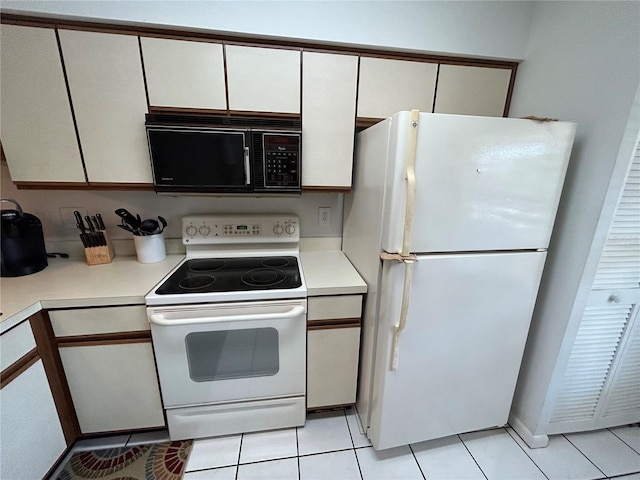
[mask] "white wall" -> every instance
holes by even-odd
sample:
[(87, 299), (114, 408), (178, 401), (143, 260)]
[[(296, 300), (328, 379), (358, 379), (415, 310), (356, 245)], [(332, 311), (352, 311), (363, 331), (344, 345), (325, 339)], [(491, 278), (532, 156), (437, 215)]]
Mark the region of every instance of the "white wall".
[[(636, 1), (623, 2), (539, 2), (534, 6), (528, 51), (525, 61), (519, 66), (510, 116), (536, 115), (578, 121), (576, 139), (537, 304), (513, 410), (524, 422), (534, 422), (545, 398), (535, 391), (536, 386), (548, 383), (576, 298), (586, 297), (591, 281), (581, 282), (582, 276), (590, 280), (597, 263), (589, 260), (594, 234), (603, 210), (614, 208), (605, 198), (611, 180), (620, 187), (624, 178), (624, 169), (615, 164), (619, 156), (625, 164), (631, 156), (637, 132), (623, 138), (639, 83), (640, 67), (640, 3)], [(605, 228), (596, 235), (596, 245), (604, 243)]]
[[(197, 197), (193, 196), (173, 197), (155, 194), (154, 192), (98, 191), (17, 190), (11, 181), (6, 163), (0, 165), (1, 186), (0, 193), (1, 198), (13, 198), (19, 202), (24, 211), (38, 216), (42, 222), (46, 241), (51, 241), (79, 239), (77, 228), (65, 226), (60, 210), (64, 207), (78, 208), (82, 213), (85, 209), (89, 214), (101, 213), (105, 221), (108, 231), (113, 239), (132, 239), (131, 234), (114, 226), (121, 222), (114, 212), (117, 208), (123, 207), (134, 213), (138, 213), (144, 218), (152, 218), (159, 215), (165, 217), (169, 224), (165, 234), (166, 238), (181, 238), (181, 218), (186, 215), (197, 214), (238, 213), (278, 213), (297, 214), (300, 218), (300, 231), (302, 237), (340, 237), (342, 233), (342, 221), (343, 195), (335, 193), (306, 193), (299, 197)], [(318, 226), (318, 207), (331, 207), (331, 226)], [(2, 204), (3, 209), (14, 208), (9, 204)]]
[(513, 59), (524, 59), (529, 26), (532, 2), (524, 1), (266, 1), (220, 1), (216, 0), (188, 1), (52, 1), (2, 0), (3, 10), (127, 22), (185, 27), (262, 36), (306, 39), (338, 44), (354, 44), (396, 49), (490, 58)]

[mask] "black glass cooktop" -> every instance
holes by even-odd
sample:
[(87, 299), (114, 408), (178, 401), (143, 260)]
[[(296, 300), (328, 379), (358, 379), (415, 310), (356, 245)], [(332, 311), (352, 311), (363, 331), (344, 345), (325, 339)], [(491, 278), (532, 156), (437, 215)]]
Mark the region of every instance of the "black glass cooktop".
[(301, 280), (296, 257), (288, 256), (284, 257), (262, 257), (191, 259), (185, 262), (154, 292), (157, 294), (172, 294), (203, 293), (296, 288), (301, 286)]

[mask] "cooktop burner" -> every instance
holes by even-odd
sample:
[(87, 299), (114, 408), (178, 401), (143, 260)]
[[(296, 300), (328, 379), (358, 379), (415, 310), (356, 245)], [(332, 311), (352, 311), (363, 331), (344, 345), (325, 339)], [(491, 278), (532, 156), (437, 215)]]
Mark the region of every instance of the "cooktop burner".
[(154, 292), (159, 295), (205, 293), (239, 291), (276, 289), (290, 289), (300, 287), (302, 282), (296, 257), (287, 256), (285, 257), (261, 257), (194, 259), (187, 260)]

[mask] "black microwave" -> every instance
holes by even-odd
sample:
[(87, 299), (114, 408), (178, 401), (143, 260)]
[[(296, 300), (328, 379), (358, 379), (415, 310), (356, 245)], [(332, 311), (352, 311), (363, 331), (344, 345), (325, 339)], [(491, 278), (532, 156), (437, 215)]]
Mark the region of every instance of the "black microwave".
[(203, 118), (184, 118), (148, 114), (146, 124), (147, 136), (151, 160), (155, 190), (160, 193), (191, 194), (259, 194), (278, 193), (282, 194), (301, 193), (301, 133), (299, 122), (274, 120), (265, 124), (251, 125), (247, 118), (235, 123), (226, 118), (207, 117)]

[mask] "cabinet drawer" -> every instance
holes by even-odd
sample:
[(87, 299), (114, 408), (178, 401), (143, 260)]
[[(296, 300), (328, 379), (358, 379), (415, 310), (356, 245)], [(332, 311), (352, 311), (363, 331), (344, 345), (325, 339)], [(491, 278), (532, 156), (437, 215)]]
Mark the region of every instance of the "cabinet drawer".
[(57, 337), (133, 331), (150, 330), (146, 314), (146, 306), (135, 306), (124, 306), (101, 308), (94, 308), (50, 311), (49, 314), (54, 332)]
[(5, 333), (0, 338), (0, 370), (3, 370), (14, 363), (29, 352), (36, 347), (35, 341), (29, 321), (23, 321), (20, 325)]
[(362, 300), (362, 295), (343, 295), (339, 296), (308, 297), (308, 321), (320, 320), (337, 319), (355, 318), (359, 319), (361, 316)]

